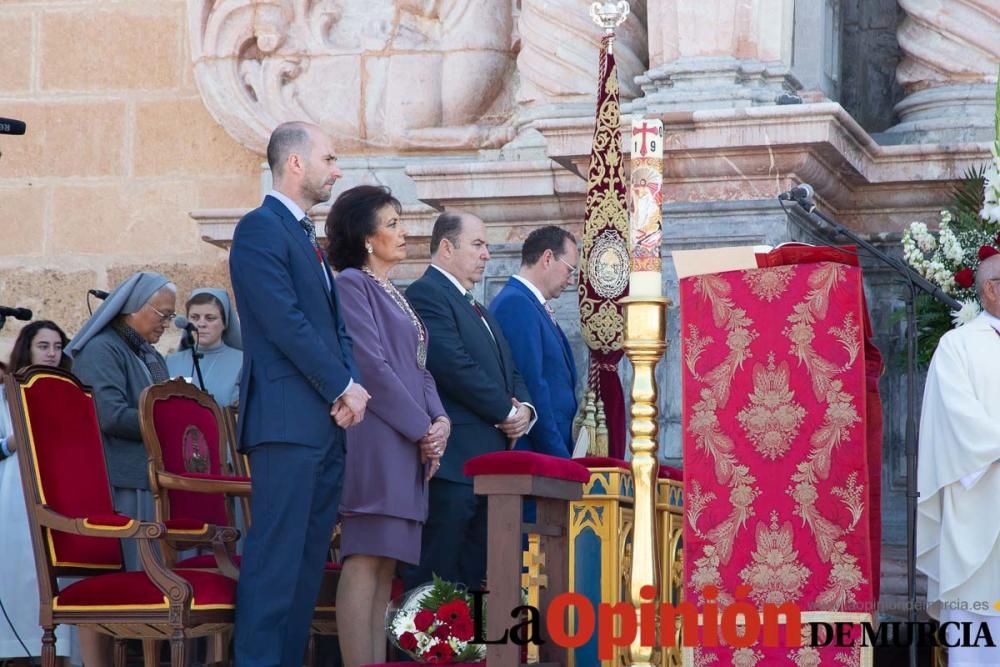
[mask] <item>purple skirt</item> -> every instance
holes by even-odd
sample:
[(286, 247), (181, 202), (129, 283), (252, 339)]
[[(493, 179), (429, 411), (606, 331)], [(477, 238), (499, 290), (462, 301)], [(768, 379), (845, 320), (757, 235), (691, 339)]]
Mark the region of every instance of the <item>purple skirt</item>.
[(390, 516), (374, 514), (354, 514), (341, 517), (341, 561), (352, 555), (364, 555), (390, 558), (413, 565), (420, 565), (422, 522)]

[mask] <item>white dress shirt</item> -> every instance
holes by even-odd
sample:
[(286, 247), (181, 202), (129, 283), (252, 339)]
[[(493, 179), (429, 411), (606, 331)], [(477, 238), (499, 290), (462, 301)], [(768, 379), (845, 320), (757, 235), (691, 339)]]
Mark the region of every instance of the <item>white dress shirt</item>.
[(538, 288), (532, 283), (527, 279), (519, 275), (513, 275), (512, 277), (527, 286), (532, 293), (539, 301), (543, 306), (546, 304), (546, 300)]
[[(432, 263), (430, 266), (438, 271), (445, 277), (459, 290), (463, 297), (469, 292), (451, 273), (437, 265)], [(529, 432), (537, 420), (537, 412), (532, 404), (528, 403), (521, 403), (530, 409), (532, 414), (532, 418), (526, 433)], [(480, 319), (496, 344), (496, 339), (488, 323), (484, 317), (480, 315)], [(517, 408), (513, 406), (507, 416), (508, 420), (516, 414)]]

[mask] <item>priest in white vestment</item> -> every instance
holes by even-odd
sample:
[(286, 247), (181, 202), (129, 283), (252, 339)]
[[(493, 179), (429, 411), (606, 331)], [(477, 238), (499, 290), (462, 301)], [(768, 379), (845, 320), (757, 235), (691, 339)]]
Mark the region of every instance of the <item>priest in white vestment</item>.
[[(917, 568), (928, 576), (928, 612), (941, 621), (974, 622), (970, 636), (975, 639), (980, 622), (989, 621), (993, 640), (1000, 645), (1000, 610), (992, 606), (1000, 600), (1000, 464), (1000, 348), (1000, 255), (993, 255), (981, 263), (975, 280), (983, 311), (975, 320), (944, 335), (933, 355), (924, 392), (919, 441), (917, 543)], [(1000, 664), (1000, 648), (948, 648), (949, 666)], [(962, 634), (949, 632), (950, 642)]]

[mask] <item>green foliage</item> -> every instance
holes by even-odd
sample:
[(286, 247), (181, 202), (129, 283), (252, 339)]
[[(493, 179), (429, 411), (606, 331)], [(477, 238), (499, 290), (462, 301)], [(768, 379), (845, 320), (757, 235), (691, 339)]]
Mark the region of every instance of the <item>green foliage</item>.
[(444, 604), (457, 600), (461, 600), (467, 602), (471, 608), (472, 601), (470, 596), (465, 593), (464, 588), (459, 584), (443, 580), (435, 574), (432, 574), (432, 588), (423, 599), (421, 605), (424, 608), (435, 612)]
[[(984, 200), (984, 186), (986, 170), (986, 165), (982, 165), (977, 168), (971, 167), (967, 170), (963, 180), (954, 187), (951, 195), (953, 215), (963, 223), (981, 224), (979, 213), (983, 206)], [(962, 219), (971, 217), (971, 219)]]

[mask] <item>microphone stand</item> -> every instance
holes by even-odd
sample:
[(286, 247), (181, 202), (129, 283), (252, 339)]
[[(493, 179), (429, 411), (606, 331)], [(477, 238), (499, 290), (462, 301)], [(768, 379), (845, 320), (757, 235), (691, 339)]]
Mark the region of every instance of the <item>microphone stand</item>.
[[(815, 205), (808, 198), (801, 197), (793, 199), (817, 226), (831, 229), (835, 233), (846, 237), (905, 279), (908, 288), (904, 296), (906, 319), (906, 414), (905, 433), (906, 491), (907, 589), (907, 620), (911, 623), (916, 623), (916, 560), (915, 547), (917, 502), (919, 494), (916, 488), (917, 466), (916, 379), (917, 332), (915, 299), (918, 289), (938, 300), (952, 310), (960, 310), (961, 304), (938, 287), (916, 272), (902, 260), (892, 257), (835, 220), (817, 211)], [(917, 643), (911, 642), (909, 646), (909, 667), (917, 667)]]
[(196, 336), (189, 330), (185, 328), (185, 335), (187, 344), (191, 347), (193, 363), (194, 368), (198, 382), (202, 391), (207, 392), (200, 364), (200, 361), (205, 355), (200, 351)]

